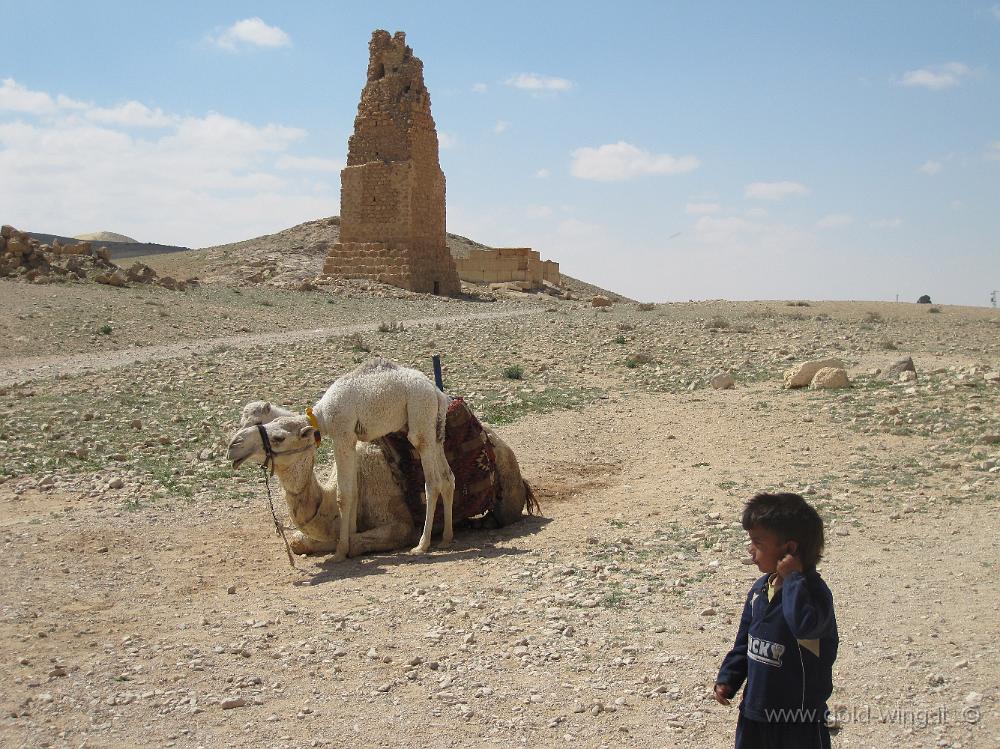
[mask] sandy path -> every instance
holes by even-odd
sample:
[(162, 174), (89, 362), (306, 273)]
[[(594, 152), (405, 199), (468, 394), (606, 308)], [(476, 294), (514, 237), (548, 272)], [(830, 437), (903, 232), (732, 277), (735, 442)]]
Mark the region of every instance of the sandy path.
[[(302, 329), (218, 337), (89, 354), (53, 355), (12, 359), (0, 366), (0, 387), (6, 387), (34, 380), (55, 378), (88, 372), (105, 371), (138, 362), (156, 361), (180, 358), (197, 353), (206, 353), (220, 346), (243, 348), (281, 343), (290, 343), (378, 330), (379, 322), (353, 325)], [(398, 322), (405, 328), (473, 320), (496, 319), (541, 313), (541, 309), (530, 308), (509, 311), (474, 313), (455, 316), (435, 316), (407, 319)]]

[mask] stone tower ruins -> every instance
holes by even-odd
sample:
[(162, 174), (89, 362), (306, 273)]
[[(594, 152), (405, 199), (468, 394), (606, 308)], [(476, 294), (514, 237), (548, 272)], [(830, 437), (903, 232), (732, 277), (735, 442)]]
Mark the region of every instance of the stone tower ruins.
[(326, 275), (343, 278), (363, 278), (421, 292), (449, 295), (459, 294), (461, 287), (454, 262), (445, 242), (445, 178), (439, 164), (437, 135), (430, 109), (430, 98), (423, 81), (423, 64), (406, 44), (404, 32), (374, 31), (369, 46), (370, 55), (366, 85), (363, 90), (349, 146), (347, 165), (342, 171), (340, 241), (331, 248), (323, 268)]

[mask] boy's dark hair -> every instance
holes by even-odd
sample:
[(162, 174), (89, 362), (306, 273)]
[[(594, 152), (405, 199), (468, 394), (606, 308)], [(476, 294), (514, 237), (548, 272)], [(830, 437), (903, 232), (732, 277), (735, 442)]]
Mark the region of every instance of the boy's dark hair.
[(783, 541), (794, 541), (798, 544), (796, 553), (805, 569), (813, 569), (820, 560), (824, 546), (824, 535), (823, 522), (816, 510), (799, 495), (792, 493), (759, 493), (750, 499), (745, 506), (741, 519), (742, 527), (748, 531), (755, 527), (762, 527), (779, 535)]

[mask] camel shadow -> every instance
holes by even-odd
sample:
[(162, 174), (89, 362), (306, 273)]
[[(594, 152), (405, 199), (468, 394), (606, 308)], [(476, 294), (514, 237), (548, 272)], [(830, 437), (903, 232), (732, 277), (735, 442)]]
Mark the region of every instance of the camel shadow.
[(489, 530), (467, 527), (457, 527), (452, 545), (444, 550), (433, 545), (439, 538), (435, 536), (430, 553), (422, 555), (411, 555), (404, 549), (394, 551), (368, 554), (342, 562), (335, 562), (329, 557), (322, 560), (316, 572), (305, 571), (309, 578), (293, 582), (295, 586), (315, 586), (342, 580), (385, 574), (391, 569), (405, 566), (426, 565), (475, 559), (493, 559), (505, 557), (518, 557), (528, 552), (524, 549), (500, 547), (496, 543), (535, 534), (551, 522), (551, 518), (536, 516), (526, 516), (521, 520), (505, 527)]

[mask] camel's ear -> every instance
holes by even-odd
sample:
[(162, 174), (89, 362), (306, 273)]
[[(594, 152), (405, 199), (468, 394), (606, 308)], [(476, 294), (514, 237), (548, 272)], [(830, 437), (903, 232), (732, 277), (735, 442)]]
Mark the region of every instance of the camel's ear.
[(272, 406), (270, 402), (264, 402), (263, 408), (264, 412), (269, 412), (272, 410)]
[(305, 426), (300, 430), (299, 435), (301, 438), (305, 438), (311, 436), (313, 432), (313, 427), (309, 426)]

